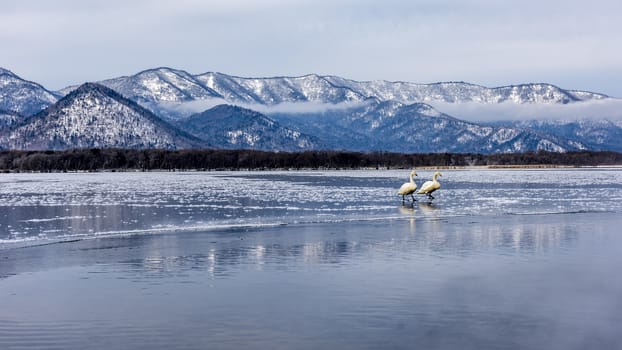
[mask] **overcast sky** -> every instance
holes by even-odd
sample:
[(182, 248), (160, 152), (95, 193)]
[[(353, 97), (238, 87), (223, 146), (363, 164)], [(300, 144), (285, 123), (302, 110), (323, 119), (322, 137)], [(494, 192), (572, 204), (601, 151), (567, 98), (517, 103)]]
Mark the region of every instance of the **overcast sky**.
[(423, 83), (443, 81), (465, 81), (491, 87), (530, 82), (547, 82), (569, 89), (589, 90), (622, 98), (622, 0), (563, 1), (529, 0), (513, 1), (491, 0), (201, 0), (18, 0), (0, 0), (0, 65), (26, 79), (36, 81), (53, 91), (74, 84), (133, 74), (145, 69), (166, 66), (185, 70), (194, 74), (213, 71), (249, 77), (294, 76), (312, 73), (337, 75), (357, 80), (399, 80)]

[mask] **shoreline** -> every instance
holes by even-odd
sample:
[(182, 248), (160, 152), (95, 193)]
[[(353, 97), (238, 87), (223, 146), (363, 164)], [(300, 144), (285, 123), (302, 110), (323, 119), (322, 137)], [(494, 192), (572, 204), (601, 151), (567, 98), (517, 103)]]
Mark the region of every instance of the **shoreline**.
[(546, 152), (508, 153), (504, 154), (424, 153), (358, 152), (344, 151), (275, 152), (252, 150), (171, 150), (151, 149), (147, 150), (125, 149), (73, 149), (62, 151), (0, 151), (0, 172), (15, 172), (124, 171), (211, 171), (234, 170), (337, 170), (375, 169), (380, 170), (423, 168), (435, 169), (492, 168), (549, 168), (611, 166), (622, 166), (622, 153), (604, 151), (596, 152), (587, 151), (562, 153)]
[(622, 165), (617, 164), (609, 165), (573, 165), (539, 164), (537, 165), (529, 164), (515, 165), (453, 165), (398, 167), (384, 167), (380, 168), (372, 167), (357, 167), (353, 168), (337, 167), (325, 167), (275, 168), (266, 168), (262, 167), (254, 168), (225, 168), (203, 169), (175, 169), (157, 168), (144, 170), (131, 168), (117, 169), (72, 170), (1, 170), (0, 174), (19, 174), (70, 173), (139, 173), (144, 172), (148, 173), (171, 172), (204, 172), (208, 173), (215, 172), (280, 172), (331, 171), (380, 171), (403, 170), (415, 169), (428, 170), (510, 170), (533, 169), (622, 169)]

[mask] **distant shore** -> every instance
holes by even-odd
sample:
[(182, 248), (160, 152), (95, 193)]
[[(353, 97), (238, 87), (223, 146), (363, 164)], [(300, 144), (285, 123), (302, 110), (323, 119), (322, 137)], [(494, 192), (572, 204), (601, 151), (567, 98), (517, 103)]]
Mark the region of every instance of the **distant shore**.
[(503, 165), (494, 165), (472, 166), (429, 166), (419, 167), (418, 169), (430, 170), (441, 169), (449, 170), (456, 169), (464, 170), (465, 169), (472, 169), (476, 170), (489, 169), (553, 169), (558, 168), (562, 169), (579, 168), (622, 168), (622, 164), (602, 165), (573, 165), (551, 164), (507, 164)]
[(205, 171), (230, 170), (329, 170), (352, 169), (405, 169), (410, 168), (427, 169), (458, 169), (479, 168), (498, 169), (535, 168), (600, 167), (622, 167), (622, 153), (603, 151), (598, 152), (590, 151), (561, 153), (540, 151), (536, 152), (495, 154), (429, 153), (419, 153), (409, 154), (386, 152), (314, 151), (296, 152), (274, 152), (251, 150), (170, 150), (152, 149), (146, 150), (124, 149), (101, 149), (94, 148), (57, 151), (18, 151), (10, 150), (0, 151), (0, 172), (53, 172), (76, 171), (184, 171), (188, 170)]

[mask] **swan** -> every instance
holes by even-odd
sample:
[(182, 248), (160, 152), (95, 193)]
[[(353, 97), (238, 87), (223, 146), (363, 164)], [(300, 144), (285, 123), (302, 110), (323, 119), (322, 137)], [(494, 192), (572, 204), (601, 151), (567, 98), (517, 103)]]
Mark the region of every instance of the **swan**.
[(440, 184), (437, 180), (437, 176), (442, 176), (440, 172), (435, 172), (431, 181), (427, 181), (423, 184), (421, 188), (417, 194), (423, 194), (427, 195), (430, 200), (433, 200), (434, 198), (432, 195), (432, 193), (440, 188)]
[(416, 191), (417, 187), (416, 183), (414, 181), (413, 177), (417, 175), (415, 171), (416, 170), (412, 170), (409, 177), (410, 181), (403, 184), (400, 188), (397, 194), (402, 196), (402, 203), (404, 203), (406, 194), (407, 195), (411, 195), (413, 202), (416, 201), (413, 194)]

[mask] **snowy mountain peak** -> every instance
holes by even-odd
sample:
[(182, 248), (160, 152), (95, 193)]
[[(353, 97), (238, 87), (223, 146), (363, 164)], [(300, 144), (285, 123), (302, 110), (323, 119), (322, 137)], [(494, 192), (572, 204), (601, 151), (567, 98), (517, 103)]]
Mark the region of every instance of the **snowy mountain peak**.
[(74, 95), (78, 94), (91, 93), (98, 93), (104, 95), (112, 95), (116, 97), (118, 96), (118, 93), (112, 89), (106, 87), (100, 84), (91, 82), (88, 82), (81, 85), (76, 89), (73, 92)]
[(443, 82), (428, 84), (423, 84), (407, 82), (393, 82), (384, 80), (370, 81), (357, 81), (334, 76), (328, 76), (324, 78), (336, 85), (347, 87), (363, 95), (374, 96), (382, 100), (396, 100), (408, 103), (424, 102), (428, 103), (435, 102), (461, 103), (470, 102), (491, 104), (505, 102), (511, 102), (519, 104), (528, 103), (565, 103), (584, 100), (606, 98), (606, 95), (577, 91), (567, 91), (550, 84), (525, 84), (490, 88), (474, 84), (462, 82)]
[(0, 68), (0, 109), (4, 110), (13, 111), (23, 115), (30, 115), (38, 112), (58, 100), (57, 96), (36, 83), (25, 80), (21, 78), (9, 70)]
[(334, 103), (361, 101), (366, 97), (354, 91), (347, 87), (335, 85), (321, 76), (314, 74), (296, 77), (247, 78), (208, 72), (195, 77), (216, 91), (231, 103), (258, 103), (266, 105), (274, 105), (282, 103), (309, 102)]
[(316, 138), (284, 126), (270, 118), (258, 112), (236, 106), (226, 105), (219, 105), (210, 109), (181, 120), (176, 123), (184, 130), (202, 139), (207, 140), (224, 148), (253, 149), (262, 150), (301, 151), (321, 148)]
[(10, 130), (9, 135), (0, 139), (0, 143), (11, 149), (56, 149), (101, 147), (106, 148), (116, 147), (123, 148), (163, 148), (170, 149), (196, 147), (202, 144), (199, 140), (182, 132), (154, 115), (150, 112), (112, 90), (98, 84), (86, 83), (47, 109), (21, 122)]
[(186, 72), (169, 68), (158, 68), (140, 72), (132, 76), (113, 79), (103, 81), (101, 84), (111, 88), (125, 96), (132, 99), (149, 104), (167, 102), (171, 103), (218, 97), (222, 97), (218, 93), (207, 87), (199, 81), (193, 76)]

